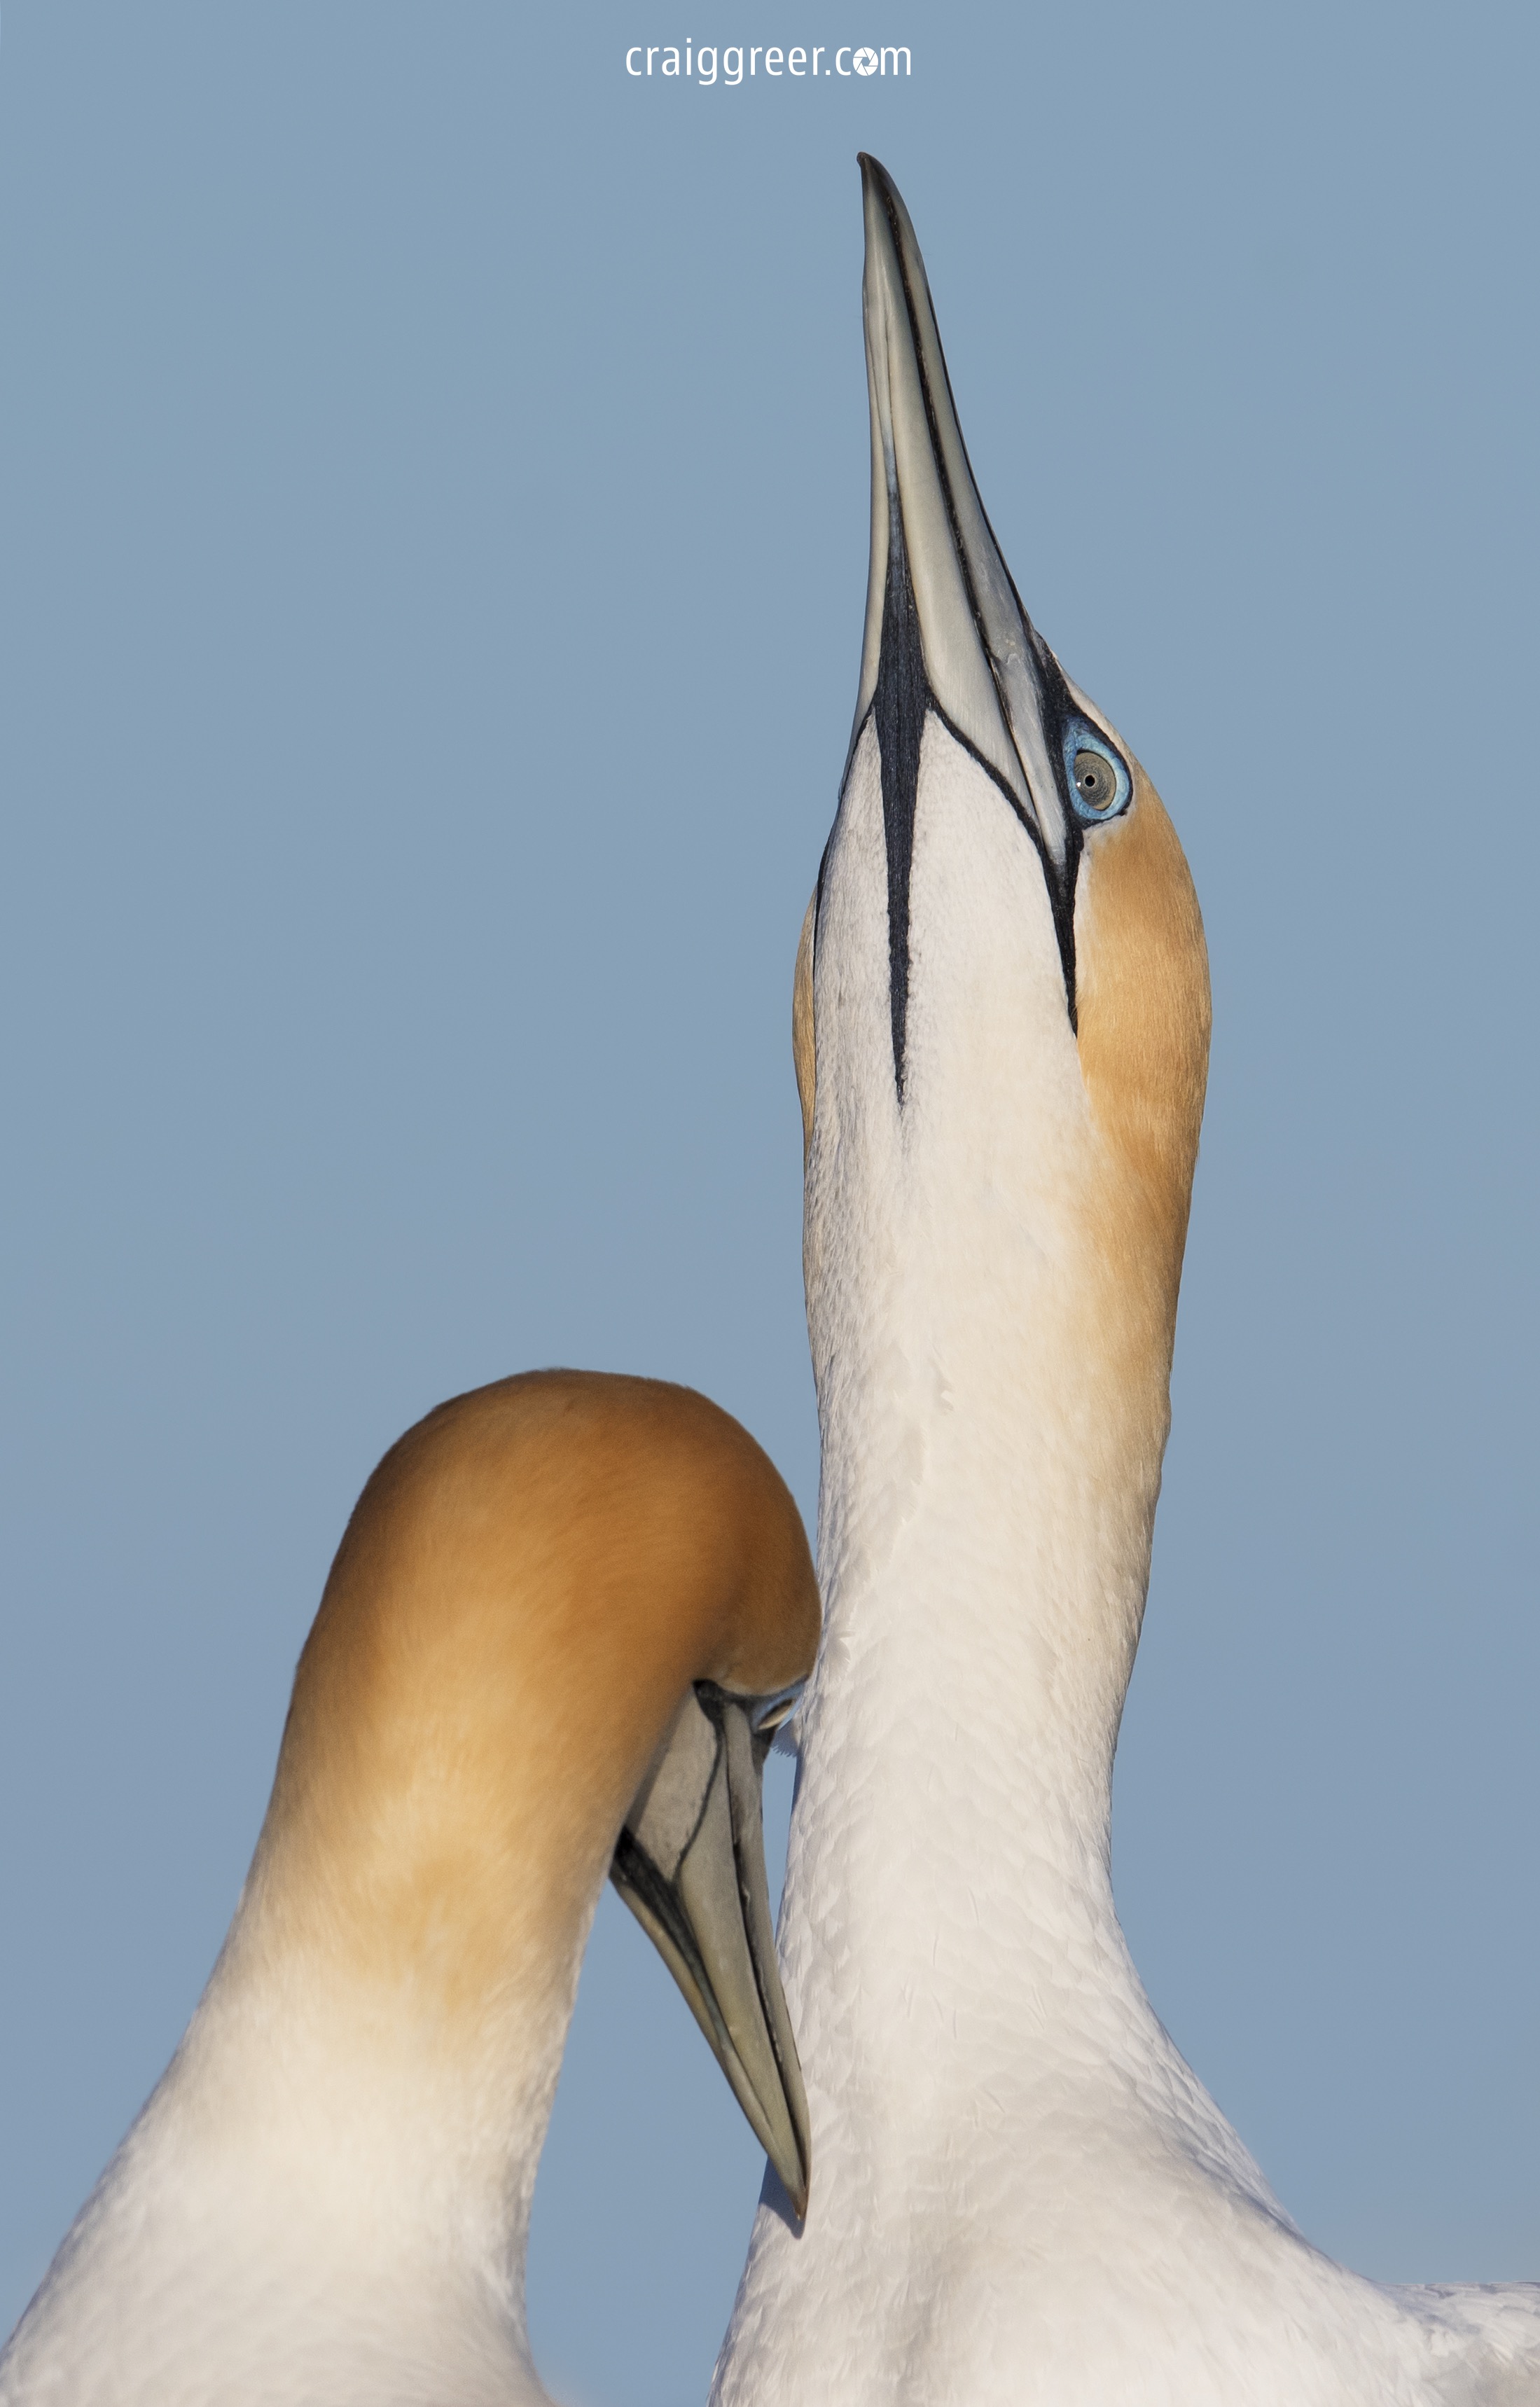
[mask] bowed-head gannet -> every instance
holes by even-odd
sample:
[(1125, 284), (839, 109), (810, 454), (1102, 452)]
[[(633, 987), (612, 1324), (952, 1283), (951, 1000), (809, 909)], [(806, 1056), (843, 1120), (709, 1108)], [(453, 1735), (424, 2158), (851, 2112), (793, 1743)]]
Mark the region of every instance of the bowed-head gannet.
[(824, 1640), (798, 1721), (801, 1759), (781, 1927), (782, 1962), (807, 2083), (820, 2179), (800, 2230), (768, 2182), (713, 2396), (725, 2407), (1405, 2407), (1540, 2400), (1540, 2289), (1390, 2290), (1341, 2270), (1305, 2242), (1154, 2016), (1114, 1914), (1108, 1844), (1113, 1751), (1142, 1619), (1163, 1446), (1176, 1299), (1206, 1072), (1210, 995), (1199, 908), (1173, 825), (1127, 744), (1066, 675), (1022, 609), (970, 475), (913, 227), (886, 172), (866, 159), (864, 308), (873, 445), (872, 556), (858, 705), (841, 796), (799, 954), (792, 1023), (806, 1132), (805, 1269), (823, 1455), (819, 1531)]
[(760, 1782), (770, 1733), (813, 1659), (820, 1614), (810, 1556), (795, 1504), (768, 1459), (737, 1423), (696, 1392), (647, 1380), (555, 1371), (510, 1379), (442, 1405), (386, 1454), (354, 1509), (298, 1667), (270, 1805), (225, 1947), (171, 2065), (78, 2218), (0, 2362), (4, 2407), (467, 2407), (541, 2400), (524, 2333), (523, 2267), (531, 2199), (586, 1937), (606, 1870), (656, 1940), (761, 2139), (796, 2194), (806, 2196), (806, 2106), (775, 1962), (760, 1823)]

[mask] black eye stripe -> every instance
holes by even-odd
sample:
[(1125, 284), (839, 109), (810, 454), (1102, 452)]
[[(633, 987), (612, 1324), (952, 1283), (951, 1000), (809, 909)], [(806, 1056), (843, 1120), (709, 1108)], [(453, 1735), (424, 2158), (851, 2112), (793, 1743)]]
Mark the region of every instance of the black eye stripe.
[(887, 873), (891, 1038), (895, 1081), (900, 1105), (904, 1101), (909, 970), (910, 890), (920, 763), (925, 718), (932, 702), (926, 673), (918, 614), (904, 541), (902, 515), (895, 500), (891, 509), (890, 544), (877, 679), (871, 707), (878, 745)]
[[(920, 762), (925, 719), (934, 714), (995, 784), (1033, 842), (1043, 870), (1059, 947), (1071, 1029), (1077, 1027), (1074, 923), (1075, 894), (1085, 824), (1100, 815), (1085, 812), (1074, 792), (1065, 755), (1069, 731), (1081, 728), (1053, 653), (1031, 630), (1043, 675), (1045, 705), (1060, 733), (1049, 745), (1049, 760), (1062, 762), (1068, 808), (1064, 862), (1055, 865), (1045, 847), (1041, 833), (997, 771), (944, 711), (930, 688), (899, 509), (895, 501), (891, 513), (877, 679), (870, 706), (852, 733), (846, 780), (863, 731), (873, 724), (877, 740), (887, 876), (891, 1021), (895, 1086), (901, 1107), (905, 1093), (910, 944), (910, 893)], [(820, 868), (815, 943), (828, 850)]]

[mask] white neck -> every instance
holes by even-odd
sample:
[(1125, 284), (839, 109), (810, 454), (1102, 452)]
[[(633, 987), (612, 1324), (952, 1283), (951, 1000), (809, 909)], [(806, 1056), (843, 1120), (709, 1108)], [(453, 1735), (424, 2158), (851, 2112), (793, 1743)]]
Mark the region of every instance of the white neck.
[(65, 2382), (72, 2402), (108, 2397), (116, 2407), (177, 2407), (294, 2397), (325, 2407), (446, 2407), (544, 2398), (528, 2356), (523, 2297), (524, 2259), (534, 2179), (554, 2088), (584, 1934), (578, 1933), (567, 1980), (504, 2004), (478, 2047), (447, 2046), (430, 2010), (414, 2028), (410, 2000), (378, 2001), (340, 1984), (279, 1934), (283, 1916), (262, 1897), (260, 1861), (210, 1984), (171, 2066), (87, 2204), (0, 2368), (0, 2400), (33, 2399), (50, 2377)]
[[(976, 2015), (980, 2049), (1012, 2055), (1051, 2025), (1081, 2019), (1087, 1985), (1144, 2007), (1114, 1916), (1108, 1861), (1112, 1759), (1143, 1609), (1154, 1496), (1153, 1475), (1111, 1493), (1091, 1462), (1065, 1465), (1065, 1437), (1095, 1421), (1099, 1395), (1067, 1341), (1047, 1379), (1023, 1378), (1021, 1363), (1003, 1363), (991, 1318), (937, 1310), (933, 1284), (923, 1322), (891, 1298), (917, 1342), (865, 1366), (826, 1327), (819, 1363), (824, 1463), (819, 1545), (828, 1617), (820, 1673), (804, 1716), (797, 1826), (782, 1933), (806, 2064), (819, 2077), (817, 2019), (833, 1998), (859, 2004), (865, 2029), (864, 2066), (912, 2093), (911, 2048), (926, 2056), (935, 2028)], [(802, 1960), (817, 1901), (817, 1928), (837, 1928), (842, 1964), (833, 1979)], [(983, 2067), (968, 2047), (952, 2054), (956, 2078), (972, 2085)], [(1029, 1286), (1037, 1269), (1022, 1260), (1015, 1269)]]
[(915, 835), (908, 1062), (902, 1107), (891, 1077), (885, 915), (872, 905), (883, 845), (876, 762), (858, 754), (825, 875), (819, 938), (829, 985), (818, 992), (817, 1097), (807, 1181), (806, 1278), (822, 1439), (820, 1560), (826, 1616), (823, 1647), (802, 1722), (803, 1759), (782, 1924), (782, 1953), (819, 2132), (815, 2192), (838, 2193), (842, 2150), (860, 2157), (885, 2124), (915, 2132), (914, 2098), (1031, 2076), (1064, 2051), (1144, 2059), (1164, 2044), (1129, 1960), (1111, 1902), (1109, 1836), (1112, 1758), (1142, 1615), (1166, 1418), (1168, 1323), (1130, 1362), (1126, 1303), (1107, 1308), (1105, 1148), (1087, 1104), (1040, 870), (997, 791), (931, 721)]

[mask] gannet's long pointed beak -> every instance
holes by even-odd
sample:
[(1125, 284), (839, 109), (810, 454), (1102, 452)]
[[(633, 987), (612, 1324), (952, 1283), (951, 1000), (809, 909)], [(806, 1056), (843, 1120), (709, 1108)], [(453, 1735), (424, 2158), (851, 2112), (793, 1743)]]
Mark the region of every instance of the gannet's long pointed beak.
[(762, 1813), (763, 1770), (774, 1730), (793, 1699), (745, 1700), (703, 1681), (687, 1696), (622, 1828), (610, 1872), (615, 1885), (664, 1958), (801, 2218), (806, 2212), (811, 2158), (809, 2120), (801, 2071), (777, 1968), (763, 1853)]
[(905, 204), (882, 165), (862, 153), (865, 228), (863, 303), (872, 435), (871, 552), (863, 649), (850, 757), (870, 717), (881, 753), (884, 819), (888, 841), (895, 1067), (902, 1094), (907, 969), (908, 876), (920, 746), (927, 711), (934, 711), (996, 781), (1030, 831), (1044, 861), (1073, 1018), (1073, 896), (1080, 834), (1069, 790), (1063, 732), (1078, 707), (1051, 651), (1033, 627), (1000, 551), (976, 486), (959, 423), (921, 257)]

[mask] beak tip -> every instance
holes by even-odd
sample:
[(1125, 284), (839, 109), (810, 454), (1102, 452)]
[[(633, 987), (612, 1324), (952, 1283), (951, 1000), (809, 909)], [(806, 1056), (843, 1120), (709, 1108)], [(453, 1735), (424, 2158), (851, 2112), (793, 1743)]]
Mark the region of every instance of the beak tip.
[(806, 2224), (810, 2194), (810, 2177), (799, 2162), (795, 2179), (790, 2177), (783, 2164), (773, 2157), (769, 2159), (771, 2169), (798, 2224)]

